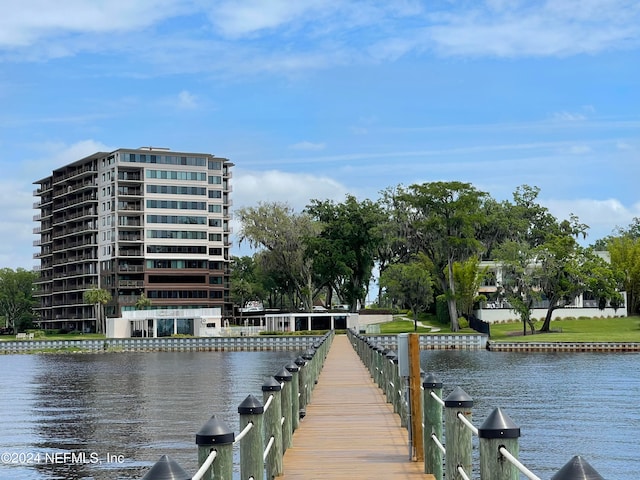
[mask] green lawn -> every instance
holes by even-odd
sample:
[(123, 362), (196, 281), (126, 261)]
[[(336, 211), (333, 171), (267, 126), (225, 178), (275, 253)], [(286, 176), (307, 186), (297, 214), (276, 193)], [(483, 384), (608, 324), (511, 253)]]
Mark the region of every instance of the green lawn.
[[(533, 335), (522, 336), (522, 323), (491, 324), (491, 341), (539, 342), (640, 342), (640, 317), (610, 318), (585, 318), (569, 320), (559, 320), (551, 321), (551, 333), (537, 333)], [(541, 321), (535, 323), (537, 331), (542, 325)]]
[[(414, 324), (413, 320), (408, 320), (394, 319), (394, 321), (380, 324), (380, 333), (388, 335), (402, 333), (409, 333), (414, 332)], [(417, 333), (429, 333), (431, 329), (420, 326), (418, 326)]]
[[(537, 333), (533, 335), (528, 331), (526, 336), (522, 336), (522, 322), (491, 324), (491, 341), (531, 342), (640, 342), (640, 317), (635, 317), (611, 318), (584, 318), (569, 320), (555, 320), (551, 322), (551, 333)], [(396, 319), (392, 322), (380, 324), (380, 334), (393, 334), (411, 332), (415, 331), (413, 321), (409, 320)], [(429, 325), (440, 328), (440, 332), (431, 332), (435, 334), (453, 334), (448, 327), (429, 322)], [(431, 329), (418, 326), (417, 333), (429, 333)], [(468, 328), (459, 331), (458, 333), (476, 333)], [(542, 325), (542, 321), (537, 321), (535, 325), (537, 331)]]

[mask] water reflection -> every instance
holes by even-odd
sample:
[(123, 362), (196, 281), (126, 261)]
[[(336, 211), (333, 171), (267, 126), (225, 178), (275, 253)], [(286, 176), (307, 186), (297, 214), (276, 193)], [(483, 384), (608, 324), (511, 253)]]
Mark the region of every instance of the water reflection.
[(237, 407), (249, 393), (261, 397), (261, 384), (300, 352), (157, 352), (153, 353), (118, 353), (87, 355), (53, 355), (49, 356), (15, 355), (2, 358), (11, 374), (0, 378), (0, 386), (5, 407), (0, 415), (0, 447), (11, 452), (33, 452), (49, 458), (39, 465), (0, 466), (0, 478), (25, 479), (86, 479), (141, 478), (162, 454), (168, 454), (190, 473), (197, 471), (197, 450), (195, 444), (195, 433), (214, 413), (234, 431), (238, 431)]

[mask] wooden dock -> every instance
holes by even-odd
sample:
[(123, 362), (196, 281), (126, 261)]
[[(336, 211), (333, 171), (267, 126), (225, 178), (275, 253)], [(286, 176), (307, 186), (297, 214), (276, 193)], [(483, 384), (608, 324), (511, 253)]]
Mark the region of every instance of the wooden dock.
[(334, 339), (317, 384), (311, 395), (311, 401), (306, 407), (306, 415), (293, 435), (293, 446), (286, 451), (284, 457), (284, 474), (281, 478), (288, 480), (301, 479), (365, 479), (380, 478), (435, 479), (432, 475), (424, 473), (424, 463), (410, 461), (407, 429), (400, 427), (400, 419), (372, 379), (349, 342), (347, 335), (337, 335)]

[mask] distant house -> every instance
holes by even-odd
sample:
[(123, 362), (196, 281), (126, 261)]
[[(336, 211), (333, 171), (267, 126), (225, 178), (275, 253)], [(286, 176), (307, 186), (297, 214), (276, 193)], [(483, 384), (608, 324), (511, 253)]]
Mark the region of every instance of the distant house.
[[(488, 268), (489, 273), (478, 292), (487, 298), (486, 302), (482, 302), (474, 313), (477, 318), (488, 323), (493, 323), (519, 319), (519, 317), (508, 302), (500, 294), (500, 286), (503, 281), (503, 272), (502, 265), (495, 261), (484, 261), (480, 263), (480, 268)], [(616, 309), (608, 305), (602, 310), (598, 308), (598, 300), (589, 292), (585, 292), (574, 299), (571, 303), (553, 311), (552, 319), (571, 317), (626, 317), (626, 292), (621, 292), (624, 299), (623, 304)], [(549, 300), (544, 298), (534, 303), (531, 317), (537, 319), (545, 317), (549, 306)], [(603, 258), (609, 262), (608, 252), (597, 252)]]

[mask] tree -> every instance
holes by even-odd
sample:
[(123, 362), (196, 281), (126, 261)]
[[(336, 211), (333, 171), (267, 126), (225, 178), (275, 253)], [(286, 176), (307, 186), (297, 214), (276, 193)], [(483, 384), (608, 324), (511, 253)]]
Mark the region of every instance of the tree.
[(104, 313), (104, 306), (112, 299), (111, 294), (107, 290), (99, 288), (94, 288), (84, 292), (83, 298), (86, 303), (94, 305), (96, 317), (96, 329), (98, 333), (106, 333), (106, 321)]
[(372, 273), (378, 245), (381, 241), (377, 227), (384, 219), (379, 204), (368, 200), (358, 201), (353, 195), (347, 195), (344, 202), (337, 204), (329, 200), (325, 201), (313, 200), (305, 211), (322, 224), (322, 229), (318, 236), (307, 238), (308, 255), (314, 258), (314, 268), (329, 286), (329, 299), (332, 291), (337, 291), (343, 303), (349, 303), (352, 312), (357, 311), (359, 305), (364, 303)]
[(399, 189), (399, 198), (409, 211), (408, 222), (409, 245), (413, 251), (425, 253), (434, 265), (434, 274), (446, 296), (451, 326), (451, 330), (455, 332), (459, 330), (453, 269), (454, 262), (463, 260), (478, 253), (483, 247), (476, 237), (476, 234), (483, 222), (481, 206), (487, 194), (477, 190), (470, 184), (461, 182), (434, 182), (410, 186), (407, 190)]
[(147, 297), (146, 296), (144, 292), (142, 292), (139, 297), (135, 304), (135, 308), (138, 310), (143, 310), (148, 308), (152, 306), (152, 301)]
[(414, 330), (417, 330), (417, 323), (419, 314), (427, 309), (433, 301), (433, 280), (429, 272), (432, 268), (431, 262), (424, 253), (420, 253), (413, 260), (408, 263), (390, 265), (380, 277), (380, 283), (386, 291), (386, 293), (400, 304), (404, 306), (408, 306), (411, 310), (414, 321)]
[(252, 290), (251, 285), (246, 279), (241, 278), (233, 282), (231, 289), (231, 295), (233, 302), (239, 305), (238, 309), (240, 317), (239, 324), (242, 325), (242, 319), (243, 311), (245, 307), (246, 303), (252, 294)]
[(8, 268), (0, 269), (0, 314), (6, 318), (7, 327), (12, 328), (14, 332), (23, 329), (31, 323), (34, 318), (33, 308), (34, 304), (33, 293), (33, 284), (37, 277), (37, 273), (20, 268), (15, 270)]
[(541, 293), (539, 287), (541, 273), (540, 266), (536, 264), (536, 253), (527, 242), (508, 241), (496, 249), (495, 256), (499, 263), (501, 272), (501, 278), (498, 288), (501, 296), (505, 298), (514, 312), (519, 315), (523, 323), (523, 335), (526, 335), (528, 324), (532, 334), (535, 333), (535, 327), (531, 317), (531, 313), (534, 301), (541, 298)]
[(627, 315), (633, 315), (637, 313), (640, 306), (640, 219), (635, 217), (634, 222), (627, 230), (619, 230), (618, 236), (609, 238), (607, 245), (611, 260), (611, 265), (621, 274), (622, 288), (626, 291), (627, 297)]
[(292, 290), (306, 311), (311, 311), (315, 292), (313, 280), (313, 261), (307, 255), (305, 240), (317, 236), (321, 226), (306, 213), (296, 214), (288, 204), (277, 202), (261, 203), (256, 207), (248, 207), (239, 209), (236, 214), (241, 224), (239, 235), (240, 243), (247, 241), (251, 247), (266, 249), (259, 258), (264, 270), (268, 272), (279, 272), (287, 284)]
[[(387, 188), (381, 192), (381, 198), (379, 202), (383, 219), (374, 229), (375, 234), (379, 239), (375, 257), (380, 277), (390, 265), (398, 263), (404, 263), (408, 262), (410, 258), (410, 254), (407, 242), (407, 237), (406, 228), (409, 223), (407, 220), (407, 211), (402, 203), (398, 199), (398, 188)], [(378, 283), (377, 303), (382, 306), (382, 291), (383, 287)]]
[(615, 275), (612, 266), (597, 255), (590, 249), (586, 249), (579, 246), (573, 237), (572, 228), (567, 229), (568, 222), (562, 222), (561, 229), (565, 231), (564, 235), (555, 236), (537, 249), (537, 259), (540, 265), (540, 288), (549, 301), (549, 306), (540, 332), (549, 332), (552, 313), (556, 308), (562, 308), (573, 300), (577, 296), (587, 291), (591, 292), (598, 300), (603, 309), (607, 302), (611, 301), (615, 304), (619, 304), (621, 296), (618, 291), (619, 277)]
[(453, 271), (456, 295), (456, 305), (459, 312), (467, 318), (472, 314), (474, 304), (479, 301), (485, 300), (484, 296), (477, 295), (482, 283), (488, 272), (488, 267), (480, 268), (478, 257), (471, 257), (466, 260), (461, 262), (455, 262), (453, 266)]

